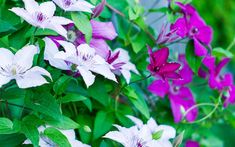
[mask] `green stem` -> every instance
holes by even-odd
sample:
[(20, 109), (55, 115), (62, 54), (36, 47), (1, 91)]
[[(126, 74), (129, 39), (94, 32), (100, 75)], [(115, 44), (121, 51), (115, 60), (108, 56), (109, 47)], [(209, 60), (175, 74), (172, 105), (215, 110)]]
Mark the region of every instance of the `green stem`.
[(232, 48), (235, 44), (235, 36), (233, 40), (227, 48), (227, 51), (231, 50)]
[(199, 123), (207, 119), (215, 113), (213, 112), (217, 112), (216, 111), (221, 102), (221, 100), (223, 92), (221, 92), (218, 98), (218, 102), (216, 104), (210, 103), (203, 103), (195, 105), (188, 109), (185, 113), (183, 117), (184, 118), (186, 117), (189, 112), (198, 107), (205, 106), (212, 106), (214, 107), (212, 111), (204, 117), (198, 120), (191, 122), (187, 122), (190, 124), (194, 124)]
[(35, 28), (32, 35), (30, 42), (32, 44), (34, 44), (35, 40), (35, 35), (38, 29), (39, 28)]

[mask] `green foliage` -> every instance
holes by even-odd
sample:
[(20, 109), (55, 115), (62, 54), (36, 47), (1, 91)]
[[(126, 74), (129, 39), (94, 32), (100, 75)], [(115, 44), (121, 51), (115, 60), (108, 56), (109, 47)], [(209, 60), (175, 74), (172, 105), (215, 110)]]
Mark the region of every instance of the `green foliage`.
[(198, 71), (201, 65), (202, 61), (201, 57), (196, 56), (194, 52), (194, 50), (193, 41), (190, 41), (187, 45), (186, 51), (185, 51), (187, 63), (188, 63), (190, 67), (196, 75), (197, 73), (198, 75)]

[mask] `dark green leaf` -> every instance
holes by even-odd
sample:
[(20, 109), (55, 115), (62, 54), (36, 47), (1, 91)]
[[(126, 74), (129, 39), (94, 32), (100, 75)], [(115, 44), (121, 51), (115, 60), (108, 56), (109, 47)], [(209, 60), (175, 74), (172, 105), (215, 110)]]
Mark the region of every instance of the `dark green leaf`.
[(93, 140), (96, 140), (97, 139), (106, 133), (111, 129), (112, 125), (114, 122), (114, 115), (112, 113), (108, 113), (103, 111), (101, 111), (97, 113), (95, 120), (94, 125)]
[(194, 52), (195, 49), (194, 48), (193, 41), (189, 41), (188, 45), (187, 43), (186, 54), (186, 59), (188, 64), (192, 70), (195, 74), (198, 74), (198, 71), (201, 65), (202, 61), (201, 57), (196, 56)]
[(60, 102), (63, 103), (73, 102), (82, 101), (86, 100), (87, 98), (79, 94), (75, 93), (66, 93), (66, 95), (60, 99)]

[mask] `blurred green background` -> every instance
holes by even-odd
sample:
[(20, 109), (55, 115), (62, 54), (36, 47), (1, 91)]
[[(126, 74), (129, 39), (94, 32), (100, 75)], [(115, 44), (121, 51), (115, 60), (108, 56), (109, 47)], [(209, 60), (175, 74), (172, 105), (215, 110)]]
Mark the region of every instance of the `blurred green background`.
[[(214, 31), (214, 37), (212, 45), (214, 47), (220, 47), (227, 48), (229, 45), (233, 40), (235, 36), (235, 0), (193, 0), (193, 4), (197, 9), (206, 22), (213, 27)], [(235, 59), (234, 57), (232, 61), (229, 65), (229, 69), (234, 73), (235, 73)], [(235, 54), (235, 45), (231, 50), (232, 53)]]

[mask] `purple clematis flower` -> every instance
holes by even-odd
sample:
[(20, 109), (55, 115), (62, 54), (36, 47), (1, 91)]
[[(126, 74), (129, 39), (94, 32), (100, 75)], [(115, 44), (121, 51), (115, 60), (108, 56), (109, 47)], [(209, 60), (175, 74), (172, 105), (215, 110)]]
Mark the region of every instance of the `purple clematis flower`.
[(167, 24), (165, 25), (163, 25), (156, 41), (157, 44), (163, 44), (170, 43), (178, 39), (180, 37), (176, 34), (177, 30), (178, 29), (173, 29), (168, 32), (167, 31)]
[[(111, 49), (110, 48), (106, 42), (106, 40), (112, 40), (116, 38), (117, 34), (113, 25), (112, 22), (100, 22), (93, 20), (90, 21), (92, 28), (92, 38), (89, 45), (96, 50), (97, 54), (106, 59), (108, 54)], [(65, 26), (64, 26), (68, 32), (68, 41), (71, 42), (77, 46), (86, 43), (85, 37), (83, 33), (78, 30), (75, 29), (73, 23), (70, 24)], [(56, 44), (58, 48), (60, 45), (58, 42), (58, 40), (64, 40), (65, 42), (65, 38), (61, 36), (49, 36), (50, 40), (51, 38)]]
[[(175, 122), (179, 122), (183, 119), (182, 108), (185, 112), (186, 111), (190, 108), (196, 104), (192, 93), (189, 88), (184, 86), (192, 81), (193, 73), (189, 66), (187, 64), (183, 55), (181, 55), (179, 59), (184, 65), (182, 69), (178, 72), (182, 78), (183, 79), (177, 79), (172, 81), (172, 83), (162, 80), (158, 80), (154, 81), (150, 86), (149, 84), (148, 90), (153, 93), (162, 98), (163, 98), (167, 95), (168, 95), (170, 100), (172, 112), (173, 112), (174, 120)], [(191, 122), (195, 120), (197, 116), (198, 112), (199, 111), (195, 108), (187, 113), (186, 118), (189, 122)]]
[(185, 146), (186, 147), (200, 147), (199, 143), (195, 141), (191, 140), (187, 140)]
[(154, 76), (160, 76), (164, 81), (166, 78), (179, 79), (180, 77), (180, 76), (176, 71), (180, 68), (180, 64), (175, 62), (167, 62), (167, 61), (169, 54), (169, 49), (167, 48), (163, 48), (154, 52), (152, 52), (152, 50), (148, 45), (148, 51), (150, 58), (150, 63), (147, 68), (151, 73)]
[(230, 61), (230, 58), (226, 58), (222, 59), (216, 66), (216, 58), (211, 56), (208, 56), (204, 58), (203, 62), (205, 66), (209, 69), (209, 75), (208, 77), (209, 81), (209, 85), (211, 89), (217, 89), (222, 92), (223, 91), (226, 93), (222, 96), (225, 100), (224, 104), (225, 108), (229, 103), (235, 103), (235, 87), (233, 83), (233, 75), (230, 73), (225, 73), (223, 76), (221, 73), (222, 68)]
[[(94, 48), (98, 54), (104, 58), (107, 58), (107, 56), (110, 50), (111, 50), (107, 43), (106, 44), (106, 40), (112, 40), (116, 38), (117, 34), (113, 25), (112, 22), (100, 22), (93, 20), (91, 20), (92, 30), (92, 38), (90, 42), (90, 46)], [(76, 38), (75, 42), (77, 45), (85, 43), (85, 37), (82, 35), (81, 35)]]
[(183, 38), (186, 37), (188, 37), (194, 40), (195, 54), (198, 56), (203, 56), (207, 54), (207, 50), (204, 45), (209, 46), (212, 40), (213, 35), (213, 31), (211, 27), (206, 25), (205, 21), (203, 20), (193, 6), (189, 5), (191, 4), (183, 5), (183, 4), (178, 2), (177, 4), (179, 5), (184, 15), (184, 16), (180, 18), (171, 26), (171, 30), (173, 30), (177, 29), (177, 35), (178, 35)]

